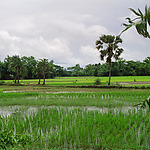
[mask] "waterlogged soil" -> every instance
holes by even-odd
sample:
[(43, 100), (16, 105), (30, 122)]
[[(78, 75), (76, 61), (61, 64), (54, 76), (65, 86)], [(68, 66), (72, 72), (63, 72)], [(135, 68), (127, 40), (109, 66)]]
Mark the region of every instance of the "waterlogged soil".
[(59, 109), (60, 108), (73, 109), (77, 108), (82, 110), (85, 111), (98, 111), (100, 113), (107, 113), (111, 111), (112, 111), (115, 113), (121, 112), (120, 111), (124, 113), (128, 113), (129, 111), (132, 112), (137, 112), (138, 110), (137, 108), (126, 106), (128, 107), (124, 107), (118, 108), (119, 107), (113, 108), (107, 108), (105, 107), (101, 108), (92, 106), (90, 107), (78, 107), (70, 106), (72, 107), (60, 106), (41, 106), (37, 107), (29, 106), (31, 107), (27, 106), (21, 106), (15, 105), (17, 106), (0, 106), (0, 116), (2, 117), (6, 117), (12, 115), (21, 115), (25, 114), (29, 116), (29, 115), (33, 115), (32, 114), (37, 112), (39, 109), (46, 108), (54, 108), (54, 107)]

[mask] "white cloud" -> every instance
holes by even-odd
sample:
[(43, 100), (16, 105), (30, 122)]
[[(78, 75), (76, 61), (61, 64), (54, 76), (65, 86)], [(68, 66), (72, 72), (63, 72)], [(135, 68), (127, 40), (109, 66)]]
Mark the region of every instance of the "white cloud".
[(90, 45), (86, 45), (88, 46), (82, 46), (80, 52), (83, 59), (82, 58), (81, 64), (83, 67), (86, 63), (86, 65), (89, 64), (100, 63), (101, 61), (100, 60), (99, 53), (96, 48), (95, 48)]
[[(51, 0), (12, 0), (14, 1), (8, 0), (0, 3), (0, 18), (1, 16), (0, 25), (0, 49), (1, 51), (0, 56), (0, 60), (2, 60), (8, 55), (13, 55), (18, 54), (21, 56), (33, 56), (37, 58), (47, 58), (55, 61), (53, 62), (65, 66), (71, 66), (77, 64), (86, 65), (90, 63), (100, 63), (99, 55), (95, 47), (95, 41), (103, 34), (119, 34), (120, 30), (123, 30), (121, 23), (125, 22), (124, 18), (132, 14), (128, 8), (131, 7), (136, 9), (139, 8), (143, 9), (145, 4), (148, 4), (147, 0), (126, 0), (122, 1), (116, 0), (112, 1), (112, 0), (56, 0), (55, 1)], [(122, 35), (123, 42), (122, 46), (125, 50), (121, 56), (128, 60), (128, 59), (141, 60), (150, 55), (150, 50), (149, 40), (145, 39), (137, 34), (137, 32), (133, 29), (126, 32)]]
[(12, 36), (7, 32), (9, 31), (0, 31), (0, 37), (5, 40), (16, 41), (18, 41), (19, 43), (20, 39), (20, 38), (16, 36)]

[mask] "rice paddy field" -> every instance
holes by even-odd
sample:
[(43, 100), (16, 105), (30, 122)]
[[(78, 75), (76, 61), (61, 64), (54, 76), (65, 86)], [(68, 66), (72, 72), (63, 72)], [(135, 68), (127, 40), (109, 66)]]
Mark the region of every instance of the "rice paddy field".
[[(150, 150), (150, 112), (148, 106), (144, 109), (133, 106), (146, 99), (150, 96), (150, 89), (146, 88), (142, 89), (130, 88), (86, 88), (62, 86), (56, 86), (24, 85), (26, 86), (0, 85), (0, 91), (0, 133), (3, 133), (5, 130), (12, 131), (13, 135), (28, 135), (30, 141), (24, 145), (15, 143), (13, 146), (9, 145), (7, 149), (29, 149), (50, 150), (48, 149), (57, 150), (69, 150), (73, 149), (84, 150), (127, 150), (131, 149)], [(133, 79), (135, 78), (126, 81), (120, 79), (120, 82), (143, 82), (147, 82), (150, 78), (143, 80), (139, 78)], [(93, 77), (85, 79), (81, 78), (82, 82), (88, 80), (92, 83), (94, 81)], [(54, 83), (59, 80), (58, 85), (62, 85), (60, 81), (64, 78), (55, 79)], [(72, 84), (74, 80), (80, 81), (79, 78), (71, 78)], [(119, 80), (112, 79), (115, 83)], [(53, 80), (52, 78), (47, 80)]]
[[(93, 85), (95, 81), (97, 78), (100, 79), (101, 83), (101, 85), (107, 85), (108, 81), (108, 77), (57, 77), (54, 79), (46, 79), (46, 85), (57, 86), (74, 86)], [(117, 77), (111, 77), (111, 83), (112, 85), (116, 85), (129, 86), (150, 86), (150, 76), (121, 76)], [(38, 83), (38, 79), (33, 79), (31, 80), (28, 79), (24, 80), (20, 80), (20, 83), (24, 85), (29, 85), (36, 84)], [(14, 83), (13, 80), (5, 80), (4, 82), (7, 84), (11, 84)], [(41, 83), (42, 85), (42, 81), (41, 79)]]

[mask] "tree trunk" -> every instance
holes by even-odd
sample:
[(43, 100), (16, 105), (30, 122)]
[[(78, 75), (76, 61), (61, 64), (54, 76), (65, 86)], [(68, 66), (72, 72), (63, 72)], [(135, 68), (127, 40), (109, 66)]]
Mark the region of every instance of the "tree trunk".
[(40, 80), (41, 78), (39, 74), (39, 79), (38, 84), (40, 84)]
[(17, 76), (17, 69), (15, 67), (15, 82), (16, 84)]
[(20, 68), (18, 68), (18, 83), (19, 85), (20, 75)]
[(19, 83), (20, 77), (18, 77), (18, 85)]
[(109, 62), (109, 80), (108, 85), (110, 85), (111, 75), (111, 59)]
[(43, 85), (45, 85), (45, 72), (44, 75)]

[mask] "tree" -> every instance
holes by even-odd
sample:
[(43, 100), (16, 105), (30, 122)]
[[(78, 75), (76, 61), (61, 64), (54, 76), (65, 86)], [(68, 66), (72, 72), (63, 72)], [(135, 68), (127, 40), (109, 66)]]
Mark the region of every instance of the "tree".
[(15, 82), (16, 84), (17, 79), (19, 84), (20, 77), (24, 71), (25, 67), (25, 66), (18, 55), (15, 55), (11, 57), (9, 56), (8, 55), (6, 59), (5, 59), (8, 63), (8, 69), (14, 76)]
[(37, 75), (39, 79), (38, 84), (40, 84), (42, 75), (42, 63), (41, 65), (40, 61), (38, 61), (36, 68)]
[(55, 72), (56, 76), (63, 76), (64, 74), (64, 72), (63, 67), (62, 67), (58, 65), (53, 65), (54, 68), (52, 69), (56, 71)]
[(0, 60), (0, 81), (2, 78), (2, 70), (3, 64)]
[(39, 83), (37, 84), (40, 84), (40, 78), (42, 74), (44, 79), (43, 81), (43, 85), (45, 85), (45, 73), (47, 69), (49, 66), (48, 59), (40, 59), (40, 61), (39, 61), (37, 66), (38, 70), (37, 69), (39, 76)]
[(86, 76), (94, 76), (96, 74), (95, 71), (96, 73), (95, 69), (95, 65), (87, 64), (89, 65), (86, 65), (83, 71), (83, 74)]
[(26, 65), (26, 78), (31, 79), (36, 78), (36, 68), (37, 62), (33, 56), (28, 57), (24, 56), (21, 58), (21, 59), (24, 65), (25, 63)]
[(139, 8), (138, 11), (133, 10), (135, 9), (129, 8), (137, 17), (133, 19), (132, 19), (129, 17), (126, 18), (126, 19), (128, 22), (128, 24), (124, 23), (122, 24), (126, 27), (121, 33), (121, 34), (133, 26), (135, 26), (138, 33), (146, 38), (150, 38), (150, 35), (148, 31), (148, 26), (150, 26), (150, 7), (147, 7), (147, 4), (145, 7), (145, 13), (142, 13), (142, 12)]
[(145, 75), (149, 76), (150, 74), (150, 57), (147, 57), (143, 62), (144, 66), (143, 67), (143, 72), (145, 72)]
[(71, 75), (74, 76), (82, 76), (83, 67), (82, 69), (79, 64), (76, 64), (76, 65), (72, 67), (68, 67), (67, 69), (72, 71)]
[(103, 60), (104, 60), (104, 57), (106, 57), (106, 61), (109, 65), (109, 80), (108, 85), (110, 85), (111, 73), (111, 62), (112, 57), (116, 60), (118, 60), (119, 57), (123, 51), (123, 49), (118, 47), (118, 44), (121, 43), (122, 43), (122, 38), (121, 40), (120, 36), (105, 35), (101, 35), (103, 36), (99, 37), (99, 40), (96, 41), (96, 47), (100, 53), (100, 59)]
[(56, 70), (57, 66), (55, 69), (54, 61), (52, 59), (49, 63), (49, 66), (47, 67), (48, 77), (51, 78), (55, 78), (56, 74)]

